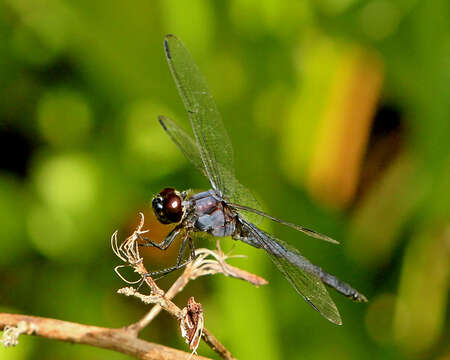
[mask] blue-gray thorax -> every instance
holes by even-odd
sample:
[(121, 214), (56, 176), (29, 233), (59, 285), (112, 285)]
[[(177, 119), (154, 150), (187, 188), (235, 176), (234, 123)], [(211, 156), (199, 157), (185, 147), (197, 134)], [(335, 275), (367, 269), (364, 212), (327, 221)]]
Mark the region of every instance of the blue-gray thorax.
[(211, 235), (219, 237), (230, 236), (235, 232), (235, 224), (232, 213), (223, 203), (213, 190), (209, 190), (209, 191), (198, 193), (192, 196), (189, 201), (194, 208), (194, 212), (196, 220), (194, 226), (196, 230), (210, 233)]

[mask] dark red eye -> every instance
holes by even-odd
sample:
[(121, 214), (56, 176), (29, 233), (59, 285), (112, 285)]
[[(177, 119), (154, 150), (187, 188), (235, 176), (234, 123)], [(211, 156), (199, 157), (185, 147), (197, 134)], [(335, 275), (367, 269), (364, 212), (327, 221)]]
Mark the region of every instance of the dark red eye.
[(159, 221), (164, 224), (175, 223), (181, 221), (183, 213), (182, 204), (182, 200), (176, 191), (172, 188), (165, 188), (153, 199), (152, 204), (155, 213)]

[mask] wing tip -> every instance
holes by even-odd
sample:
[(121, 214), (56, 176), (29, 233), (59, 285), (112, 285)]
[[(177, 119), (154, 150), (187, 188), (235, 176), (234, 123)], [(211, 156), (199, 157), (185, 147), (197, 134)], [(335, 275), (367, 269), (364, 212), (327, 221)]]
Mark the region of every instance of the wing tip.
[[(340, 326), (343, 325), (343, 322), (340, 314), (336, 306), (334, 306), (334, 316), (328, 316), (319, 311), (319, 313), (323, 316), (329, 321), (335, 324)], [(317, 307), (316, 310), (318, 310)]]
[(315, 310), (320, 314), (326, 319), (332, 323), (338, 325), (343, 325), (342, 319), (340, 314), (334, 302), (332, 302), (332, 306), (331, 308), (332, 312), (332, 316), (329, 312), (325, 313), (318, 308), (310, 299), (305, 296), (296, 288), (296, 291), (299, 292), (306, 301), (306, 302), (312, 306), (314, 310)]
[(312, 237), (316, 238), (317, 239), (323, 240), (336, 245), (340, 245), (340, 242), (326, 235), (320, 233), (314, 230), (307, 228), (299, 226), (298, 226), (300, 231), (301, 231)]
[(166, 130), (167, 130), (166, 126), (164, 122), (166, 119), (167, 118), (163, 115), (159, 115), (158, 117), (158, 121), (165, 131)]
[(340, 242), (326, 235), (320, 233), (314, 230), (301, 226), (293, 224), (285, 224), (287, 225), (294, 228), (299, 231), (304, 233), (309, 236), (314, 238), (328, 242), (336, 245), (340, 245)]
[(338, 241), (332, 238), (328, 237), (325, 239), (325, 240), (331, 243), (336, 245), (340, 245), (341, 243)]
[(168, 59), (172, 59), (172, 57), (170, 51), (169, 44), (168, 42), (173, 39), (177, 39), (177, 37), (175, 35), (171, 34), (167, 34), (164, 39), (164, 47), (166, 55)]

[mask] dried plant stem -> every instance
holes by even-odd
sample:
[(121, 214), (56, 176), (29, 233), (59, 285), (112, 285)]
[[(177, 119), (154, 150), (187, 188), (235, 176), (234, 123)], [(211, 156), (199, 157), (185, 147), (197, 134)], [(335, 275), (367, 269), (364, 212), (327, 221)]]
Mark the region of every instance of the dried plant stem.
[[(131, 331), (135, 332), (137, 334), (144, 328), (161, 312), (162, 308), (160, 305), (154, 305), (150, 311), (142, 318), (137, 322), (126, 327)], [(182, 276), (181, 276), (175, 281), (167, 292), (166, 291), (165, 297), (170, 300), (174, 298), (179, 292), (181, 292), (188, 283), (190, 279), (186, 275), (185, 277), (185, 271)]]
[[(194, 261), (187, 265), (183, 273), (172, 285), (169, 290), (165, 293), (165, 297), (170, 300), (174, 298), (177, 294), (181, 292), (190, 281), (202, 276), (220, 273), (246, 281), (256, 286), (266, 285), (268, 282), (261, 277), (230, 265), (225, 262), (227, 256), (221, 251), (219, 241), (217, 241), (217, 251), (215, 252), (208, 249), (197, 249), (196, 252), (199, 257)], [(128, 326), (129, 329), (138, 333), (144, 328), (159, 314), (162, 309), (161, 305), (155, 305), (146, 315), (137, 322)], [(216, 259), (212, 261), (204, 259), (211, 254)]]
[[(197, 306), (192, 318), (188, 318), (188, 308), (181, 309), (170, 300), (183, 289), (189, 281), (205, 275), (221, 274), (247, 281), (256, 286), (267, 284), (265, 279), (227, 264), (226, 259), (231, 257), (227, 254), (223, 254), (218, 240), (217, 245), (217, 250), (199, 249), (195, 250), (195, 258), (185, 268), (183, 273), (166, 293), (158, 287), (156, 283), (150, 276), (143, 263), (139, 250), (139, 241), (143, 240), (142, 235), (149, 232), (149, 230), (143, 230), (144, 222), (144, 215), (140, 212), (140, 222), (135, 231), (123, 242), (119, 246), (117, 231), (111, 236), (111, 246), (117, 257), (126, 264), (115, 268), (118, 275), (126, 282), (135, 285), (136, 281), (131, 282), (126, 279), (117, 271), (122, 266), (131, 266), (150, 290), (150, 295), (143, 295), (132, 287), (121, 288), (118, 292), (127, 296), (135, 296), (145, 303), (155, 305), (141, 320), (123, 329), (136, 335), (156, 317), (163, 308), (179, 321), (183, 338), (188, 342), (193, 351), (197, 350), (198, 341), (201, 336), (207, 345), (224, 359), (231, 360), (235, 358), (204, 326), (202, 305), (195, 302), (192, 296), (191, 303)], [(191, 324), (186, 331), (185, 324)], [(196, 338), (187, 335), (188, 332)]]
[[(0, 313), (0, 329), (3, 330), (7, 327), (21, 327), (26, 329), (22, 333), (30, 335), (34, 335), (51, 339), (73, 343), (90, 345), (95, 347), (107, 349), (119, 352), (144, 360), (186, 360), (190, 355), (189, 353), (139, 339), (134, 333), (123, 328), (119, 329), (115, 329), (91, 326), (59, 320), (47, 318), (14, 314)], [(205, 360), (209, 359), (201, 356), (196, 356), (192, 359)]]
[(211, 348), (213, 350), (217, 353), (224, 359), (229, 360), (233, 360), (235, 359), (232, 355), (206, 328), (204, 328), (203, 331), (202, 337), (206, 344), (208, 344)]
[[(177, 319), (180, 320), (182, 315), (182, 310), (178, 307), (171, 301), (164, 296), (144, 295), (141, 294), (131, 287), (127, 287), (119, 290), (118, 292), (127, 296), (134, 296), (138, 298), (145, 303), (157, 303), (159, 307), (165, 310)], [(235, 359), (232, 355), (218, 339), (207, 329), (203, 328), (202, 338), (208, 346), (218, 354), (224, 359), (229, 360)], [(130, 332), (136, 335), (136, 329), (131, 328)], [(125, 330), (131, 327), (124, 327)], [(152, 282), (154, 281), (150, 278), (148, 278)]]
[[(130, 287), (123, 288), (118, 291), (120, 293), (129, 296), (133, 296), (137, 297), (145, 303), (154, 303), (156, 304), (168, 312), (178, 320), (180, 320), (182, 316), (182, 310), (170, 300), (158, 286), (152, 278), (145, 276), (148, 273), (141, 260), (134, 264), (135, 271), (141, 275), (146, 283), (151, 288), (151, 295), (143, 295), (137, 292), (134, 288)], [(205, 328), (203, 330), (202, 337), (206, 344), (224, 359), (229, 360), (235, 359), (232, 355), (219, 340), (212, 335), (210, 331)], [(174, 289), (174, 294), (176, 291), (178, 289)], [(181, 280), (180, 284), (184, 283)]]

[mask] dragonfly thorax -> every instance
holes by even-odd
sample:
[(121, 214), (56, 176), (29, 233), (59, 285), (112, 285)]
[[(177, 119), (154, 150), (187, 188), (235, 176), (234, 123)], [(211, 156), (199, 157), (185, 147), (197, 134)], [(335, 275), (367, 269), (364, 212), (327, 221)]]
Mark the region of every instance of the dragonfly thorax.
[(195, 222), (194, 226), (197, 231), (201, 231), (209, 233), (214, 236), (220, 237), (231, 236), (235, 231), (234, 213), (226, 206), (224, 201), (218, 198), (218, 196), (214, 191), (210, 190), (209, 191), (198, 193), (192, 196), (191, 201), (195, 216)]
[(172, 188), (164, 188), (160, 193), (153, 198), (152, 202), (152, 206), (155, 214), (158, 220), (159, 221), (164, 224), (177, 223), (181, 221), (183, 214), (182, 198), (179, 192)]

